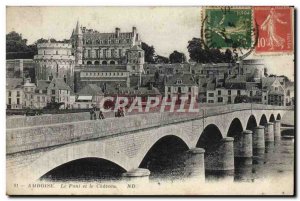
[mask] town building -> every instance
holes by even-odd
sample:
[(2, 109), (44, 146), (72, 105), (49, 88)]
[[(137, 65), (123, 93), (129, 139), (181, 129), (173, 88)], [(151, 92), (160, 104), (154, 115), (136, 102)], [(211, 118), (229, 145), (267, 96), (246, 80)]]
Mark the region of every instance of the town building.
[(100, 68), (95, 66), (79, 67), (76, 68), (75, 75), (75, 87), (76, 91), (79, 91), (89, 84), (94, 84), (101, 88), (105, 85), (109, 85), (114, 86), (118, 84), (124, 87), (129, 87), (130, 85), (130, 75), (129, 71), (127, 71), (125, 66), (123, 65), (116, 65), (110, 66), (106, 65), (102, 65)]
[(176, 99), (179, 103), (181, 97), (186, 97), (188, 101), (192, 101), (190, 100), (193, 99), (198, 100), (198, 85), (194, 77), (190, 74), (184, 74), (178, 73), (180, 74), (176, 74), (172, 77), (168, 78), (168, 79), (165, 84), (165, 97), (169, 100), (173, 99), (173, 97), (176, 97)]
[[(50, 81), (51, 80), (41, 80), (37, 81), (37, 85), (34, 84), (36, 83), (32, 83), (28, 80), (27, 79), (24, 85), (24, 97), (25, 95), (24, 103), (24, 107), (26, 108), (37, 109), (41, 109), (47, 106), (49, 103), (54, 102), (59, 103), (63, 103), (63, 104), (60, 108), (60, 109), (64, 109), (71, 108), (71, 105), (75, 102), (75, 98), (74, 93), (70, 87), (65, 83), (63, 79), (59, 78), (54, 78)], [(74, 96), (73, 100), (72, 96)]]
[(265, 94), (263, 98), (263, 102), (264, 104), (273, 105), (277, 105), (281, 106), (285, 105), (285, 91), (283, 78), (275, 77), (267, 77), (262, 79), (262, 91), (266, 93)]
[(109, 100), (104, 103), (104, 107), (113, 107), (117, 101), (121, 101), (120, 97), (126, 98), (128, 101), (127, 107), (128, 107), (133, 103), (134, 99), (139, 98), (140, 98), (142, 106), (146, 106), (147, 102), (150, 97), (156, 97), (160, 102), (162, 98), (161, 92), (160, 94), (159, 90), (155, 87), (154, 88), (151, 84), (147, 87), (142, 87), (138, 86), (132, 87), (120, 87), (122, 86), (112, 87), (110, 86), (105, 89), (104, 88), (104, 93), (105, 97), (112, 97), (113, 100)]
[(74, 109), (86, 109), (91, 108), (94, 106), (98, 107), (99, 109), (101, 101), (104, 97), (104, 93), (103, 93), (101, 88), (94, 84), (89, 84), (82, 88), (76, 95), (76, 99), (74, 103), (72, 104), (71, 108)]
[(23, 109), (24, 96), (23, 85), (23, 79), (19, 78), (6, 78), (6, 101), (7, 109)]
[(295, 93), (294, 88), (294, 82), (286, 82), (285, 85), (285, 90), (286, 100), (285, 98), (286, 102), (285, 100), (286, 106), (288, 106), (295, 105), (294, 98)]

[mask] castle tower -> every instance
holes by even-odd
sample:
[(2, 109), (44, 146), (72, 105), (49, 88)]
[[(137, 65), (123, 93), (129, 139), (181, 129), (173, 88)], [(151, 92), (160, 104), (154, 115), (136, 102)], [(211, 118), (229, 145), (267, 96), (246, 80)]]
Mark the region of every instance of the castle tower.
[(37, 43), (38, 54), (34, 56), (34, 60), (37, 65), (36, 70), (36, 81), (41, 80), (47, 80), (51, 81), (54, 78), (63, 78), (68, 85), (73, 89), (74, 85), (74, 70), (75, 58), (71, 53), (72, 49), (72, 45), (68, 43), (59, 42), (52, 43), (49, 41), (45, 43)]
[(76, 27), (74, 32), (72, 34), (73, 41), (74, 47), (75, 64), (76, 65), (81, 65), (82, 63), (83, 46), (83, 37), (81, 29), (79, 25), (79, 21), (77, 21)]
[(144, 67), (143, 69), (144, 63), (144, 50), (140, 47), (137, 45), (136, 45), (131, 48), (130, 49), (127, 54), (127, 70), (131, 72), (131, 74), (140, 74), (144, 73)]

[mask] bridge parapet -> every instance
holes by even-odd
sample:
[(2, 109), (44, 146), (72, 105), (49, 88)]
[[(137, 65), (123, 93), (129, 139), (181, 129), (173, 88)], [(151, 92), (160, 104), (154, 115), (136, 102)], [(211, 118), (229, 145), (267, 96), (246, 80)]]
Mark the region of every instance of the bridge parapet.
[[(32, 116), (28, 116), (8, 117), (6, 120), (6, 128), (10, 129), (13, 128), (31, 127), (33, 126), (46, 125), (71, 122), (85, 121), (90, 119), (90, 115), (89, 112), (83, 112), (81, 113), (56, 114), (48, 115)], [(292, 110), (295, 108), (292, 106), (274, 106), (270, 105), (254, 104), (246, 103), (244, 104), (235, 104), (223, 105), (204, 107), (199, 107), (199, 113), (203, 114), (203, 112), (205, 116), (215, 115), (219, 113), (224, 113), (234, 111), (244, 110), (248, 109), (271, 110), (275, 109), (280, 110)]]
[(42, 125), (56, 124), (59, 123), (72, 122), (88, 120), (90, 116), (89, 112), (80, 112), (82, 113), (77, 113), (59, 114), (55, 114), (32, 116), (12, 116), (7, 118), (6, 121), (6, 128), (18, 128), (35, 126)]
[(118, 118), (99, 120), (92, 120), (51, 125), (22, 128), (16, 129), (7, 129), (6, 135), (7, 139), (7, 154), (36, 149), (54, 146), (78, 141), (89, 140), (102, 137), (105, 137), (118, 134), (119, 135), (138, 130), (156, 127), (180, 122), (189, 121), (196, 118), (201, 118), (201, 114), (197, 113), (154, 113), (135, 115), (129, 116), (125, 118)]
[(62, 123), (58, 124), (42, 125), (30, 127), (26, 127), (6, 130), (7, 145), (7, 154), (10, 154), (25, 151), (44, 148), (81, 141), (88, 140), (115, 135), (123, 135), (129, 132), (132, 132), (143, 129), (148, 129), (161, 126), (199, 119), (205, 117), (226, 113), (244, 110), (249, 110), (250, 108), (259, 110), (264, 109), (280, 110), (289, 108), (283, 107), (272, 107), (260, 105), (242, 104), (237, 104), (233, 105), (230, 105), (207, 108), (200, 112), (188, 113), (172, 113), (168, 112), (158, 113), (148, 113), (136, 115), (131, 115), (124, 118), (115, 118), (100, 120), (87, 120), (83, 121)]

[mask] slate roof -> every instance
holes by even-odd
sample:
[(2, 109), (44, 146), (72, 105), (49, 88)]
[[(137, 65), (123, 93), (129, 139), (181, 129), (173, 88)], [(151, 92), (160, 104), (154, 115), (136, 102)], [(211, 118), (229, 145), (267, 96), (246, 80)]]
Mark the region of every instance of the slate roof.
[(6, 88), (9, 89), (22, 88), (23, 80), (22, 78), (6, 78)]
[(92, 95), (94, 96), (99, 95), (103, 95), (102, 89), (95, 84), (89, 84), (87, 85), (80, 90), (77, 94), (78, 95), (83, 95), (81, 96), (88, 95)]
[(130, 50), (135, 51), (143, 51), (143, 49), (137, 45), (134, 45), (134, 46), (130, 48)]
[(72, 88), (71, 90), (70, 86), (67, 85), (62, 78), (54, 78), (49, 85), (48, 89), (49, 87), (49, 89), (64, 90), (68, 90), (72, 92)]
[(109, 85), (108, 87), (107, 85), (107, 89), (105, 93), (107, 95), (111, 94), (112, 95), (126, 95), (130, 96), (143, 95), (161, 95), (161, 94), (157, 88), (153, 87), (152, 88), (148, 87), (118, 87), (120, 88), (114, 87)]
[[(175, 74), (174, 76), (170, 77), (166, 84), (167, 86), (178, 85), (182, 85), (180, 86), (185, 85), (192, 86), (197, 85), (196, 81), (192, 75), (190, 74)], [(177, 80), (182, 80), (182, 83), (178, 84), (177, 85)]]
[(277, 77), (264, 77), (266, 78), (262, 78), (262, 87), (264, 88), (268, 88), (275, 82), (276, 78)]
[(37, 83), (37, 89), (42, 90), (47, 90), (48, 87), (51, 82), (52, 81), (44, 80), (39, 80)]

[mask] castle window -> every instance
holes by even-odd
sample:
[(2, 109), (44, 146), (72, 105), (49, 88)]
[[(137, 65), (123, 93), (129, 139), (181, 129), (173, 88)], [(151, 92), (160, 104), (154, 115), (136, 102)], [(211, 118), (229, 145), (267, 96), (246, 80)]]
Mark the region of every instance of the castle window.
[(138, 52), (139, 56), (140, 59), (142, 57), (142, 53), (140, 52)]
[(58, 51), (56, 51), (56, 55), (58, 55)]
[(177, 80), (176, 84), (182, 84), (182, 80)]
[(112, 49), (111, 52), (111, 57), (114, 57), (114, 49)]
[(87, 61), (87, 65), (92, 65), (92, 62), (91, 61)]

